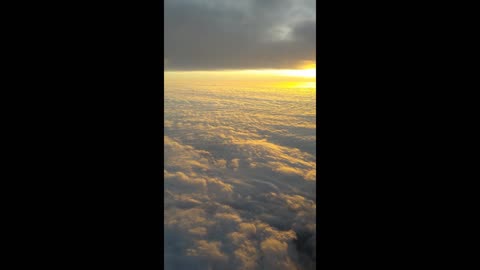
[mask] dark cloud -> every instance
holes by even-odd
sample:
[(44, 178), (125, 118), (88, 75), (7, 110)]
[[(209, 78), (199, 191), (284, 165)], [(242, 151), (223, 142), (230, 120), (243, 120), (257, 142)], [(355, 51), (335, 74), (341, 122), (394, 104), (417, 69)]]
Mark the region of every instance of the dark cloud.
[(165, 0), (165, 57), (167, 70), (196, 70), (229, 69), (284, 68), (291, 68), (304, 61), (315, 61), (315, 0)]

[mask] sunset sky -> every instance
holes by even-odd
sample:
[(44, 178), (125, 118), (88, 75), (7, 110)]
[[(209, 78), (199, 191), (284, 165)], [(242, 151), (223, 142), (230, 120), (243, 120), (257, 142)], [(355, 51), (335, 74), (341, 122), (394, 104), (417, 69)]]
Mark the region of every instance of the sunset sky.
[(234, 0), (166, 0), (165, 5), (165, 45), (164, 49), (165, 75), (167, 81), (178, 79), (208, 79), (246, 81), (252, 80), (268, 82), (310, 82), (311, 87), (315, 79), (315, 55), (316, 51), (315, 32), (315, 1), (311, 0)]
[(165, 76), (164, 107), (164, 248), (165, 270), (304, 270), (316, 268), (316, 169), (315, 0), (166, 0), (165, 5)]

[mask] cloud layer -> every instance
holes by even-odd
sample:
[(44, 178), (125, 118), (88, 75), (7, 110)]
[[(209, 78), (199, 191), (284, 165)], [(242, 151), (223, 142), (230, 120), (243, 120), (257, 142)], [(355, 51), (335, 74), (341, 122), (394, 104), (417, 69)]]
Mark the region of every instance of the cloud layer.
[(164, 141), (165, 167), (164, 174), (165, 210), (164, 214), (165, 226), (165, 269), (315, 269), (315, 255), (316, 223), (315, 219), (316, 201), (315, 187), (316, 175), (315, 130), (315, 92), (311, 89), (233, 89), (222, 86), (207, 86), (187, 87), (179, 85), (167, 85), (165, 95), (165, 134)]
[(165, 9), (164, 50), (166, 70), (197, 70), (230, 69), (292, 68), (299, 65), (304, 61), (315, 61), (315, 23), (315, 0), (165, 0)]

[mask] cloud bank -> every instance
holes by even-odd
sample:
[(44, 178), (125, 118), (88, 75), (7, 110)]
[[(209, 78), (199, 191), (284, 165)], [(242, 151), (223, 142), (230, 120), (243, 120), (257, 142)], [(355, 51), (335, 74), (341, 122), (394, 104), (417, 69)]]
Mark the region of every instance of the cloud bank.
[(232, 88), (223, 86), (199, 86), (167, 85), (165, 94), (164, 145), (165, 164), (164, 175), (165, 208), (164, 215), (164, 231), (165, 269), (240, 269), (315, 269), (316, 210), (315, 93), (313, 89), (255, 89)]
[(165, 40), (164, 51), (166, 70), (201, 70), (293, 68), (299, 65), (304, 61), (315, 61), (316, 44), (315, 39), (316, 20), (315, 15), (315, 0), (165, 0), (164, 36)]

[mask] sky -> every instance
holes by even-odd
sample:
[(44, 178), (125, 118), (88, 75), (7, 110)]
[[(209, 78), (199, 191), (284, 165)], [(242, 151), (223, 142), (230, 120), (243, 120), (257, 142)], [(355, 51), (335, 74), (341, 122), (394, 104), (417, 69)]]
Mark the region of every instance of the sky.
[(310, 68), (315, 65), (316, 41), (315, 42), (316, 27), (315, 0), (165, 0), (164, 54), (166, 71), (247, 70), (270, 69), (297, 69)]
[(315, 0), (165, 0), (165, 7), (164, 178), (164, 246), (165, 270), (197, 269), (202, 270), (293, 270), (316, 269), (316, 149)]

